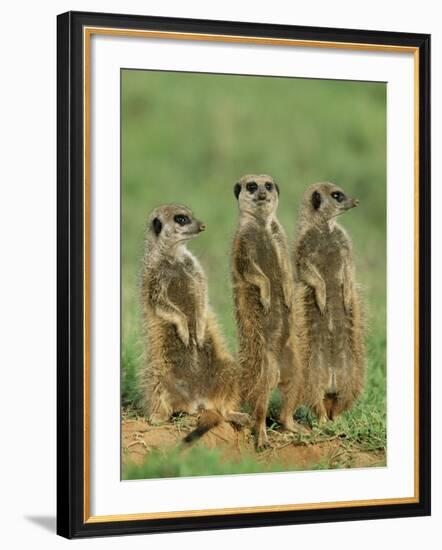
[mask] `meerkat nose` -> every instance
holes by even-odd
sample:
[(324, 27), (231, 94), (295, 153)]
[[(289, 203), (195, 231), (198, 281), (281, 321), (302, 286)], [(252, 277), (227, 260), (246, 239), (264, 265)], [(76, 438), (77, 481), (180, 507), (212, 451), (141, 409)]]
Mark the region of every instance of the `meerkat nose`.
[(206, 228), (206, 224), (204, 223), (200, 223), (199, 225), (199, 229), (200, 231), (204, 231)]
[(354, 199), (354, 206), (358, 206), (360, 202), (359, 199)]

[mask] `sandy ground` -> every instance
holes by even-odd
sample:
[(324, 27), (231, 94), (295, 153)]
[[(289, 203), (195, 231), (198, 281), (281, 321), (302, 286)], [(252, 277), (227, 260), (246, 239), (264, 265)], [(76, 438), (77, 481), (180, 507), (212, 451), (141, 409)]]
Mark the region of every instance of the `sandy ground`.
[[(272, 447), (260, 453), (256, 453), (254, 446), (254, 439), (249, 429), (236, 430), (230, 423), (223, 423), (203, 436), (196, 444), (212, 449), (216, 448), (220, 450), (223, 458), (236, 461), (251, 455), (265, 466), (275, 462), (281, 464), (286, 468), (309, 469), (319, 464), (326, 464), (330, 467), (369, 467), (385, 465), (385, 453), (380, 451), (363, 452), (348, 441), (344, 434), (330, 438), (316, 439), (314, 443), (307, 442), (295, 435), (270, 429), (268, 431), (269, 437)], [(167, 450), (179, 444), (182, 439), (197, 424), (194, 419), (188, 417), (160, 426), (151, 426), (145, 420), (140, 418), (123, 420), (122, 427), (123, 464), (133, 463), (141, 464), (149, 453), (155, 449)]]

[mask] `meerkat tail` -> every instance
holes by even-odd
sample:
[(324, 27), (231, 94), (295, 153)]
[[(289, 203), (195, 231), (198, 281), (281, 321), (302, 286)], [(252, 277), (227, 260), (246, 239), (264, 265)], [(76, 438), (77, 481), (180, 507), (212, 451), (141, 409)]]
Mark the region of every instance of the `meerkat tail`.
[(183, 440), (183, 442), (189, 444), (193, 442), (201, 437), (210, 430), (218, 425), (224, 420), (223, 416), (219, 413), (213, 410), (204, 410), (200, 415), (197, 428), (188, 434)]

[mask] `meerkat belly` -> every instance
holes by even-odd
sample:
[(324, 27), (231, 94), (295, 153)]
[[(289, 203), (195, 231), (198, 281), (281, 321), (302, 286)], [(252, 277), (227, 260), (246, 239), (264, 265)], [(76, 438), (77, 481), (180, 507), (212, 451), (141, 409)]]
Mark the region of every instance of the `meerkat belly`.
[[(322, 373), (322, 381), (325, 394), (338, 394), (347, 365), (349, 338), (349, 321), (344, 306), (342, 282), (342, 255), (340, 243), (333, 239), (322, 239), (315, 252), (315, 264), (325, 284), (326, 294), (326, 309), (322, 315), (317, 308), (310, 308), (312, 319), (312, 328), (311, 337)], [(314, 301), (314, 293), (311, 293), (310, 300)]]
[[(167, 288), (167, 297), (171, 304), (180, 312), (186, 316), (189, 333), (189, 345), (185, 346), (178, 335), (176, 327), (172, 322), (160, 322), (159, 334), (153, 331), (153, 335), (162, 334), (151, 347), (155, 355), (156, 363), (162, 365), (160, 374), (164, 384), (169, 390), (174, 410), (192, 413), (196, 411), (198, 406), (198, 395), (196, 382), (199, 362), (195, 341), (196, 300), (193, 280), (180, 264), (174, 264), (172, 273), (165, 273), (169, 280)], [(164, 365), (168, 366), (164, 370)], [(159, 347), (156, 342), (160, 343)]]
[[(287, 339), (288, 333), (288, 321), (283, 304), (283, 290), (282, 285), (284, 274), (281, 269), (280, 262), (273, 244), (266, 234), (257, 242), (257, 262), (269, 281), (270, 287), (270, 306), (269, 310), (264, 316), (259, 315), (267, 338), (271, 346), (279, 347), (279, 340), (283, 338), (283, 334)], [(261, 312), (261, 306), (259, 308)]]
[(257, 241), (257, 250), (256, 250), (258, 262), (257, 262), (260, 267), (269, 280), (270, 286), (271, 298), (274, 306), (282, 302), (282, 283), (284, 275), (281, 270), (279, 259), (276, 252), (275, 247), (267, 234), (263, 234)]
[(196, 313), (197, 294), (198, 290), (195, 286), (195, 281), (183, 268), (179, 266), (171, 280), (168, 287), (168, 296), (171, 302), (186, 316), (188, 324), (189, 333), (190, 337), (195, 335), (196, 318), (197, 312)]
[(345, 317), (342, 283), (342, 270), (343, 266), (342, 247), (336, 239), (326, 239), (320, 241), (319, 246), (315, 255), (317, 259), (315, 263), (317, 265), (322, 278), (324, 280), (326, 292), (326, 308), (328, 313), (327, 318), (329, 325), (329, 332), (342, 330)]

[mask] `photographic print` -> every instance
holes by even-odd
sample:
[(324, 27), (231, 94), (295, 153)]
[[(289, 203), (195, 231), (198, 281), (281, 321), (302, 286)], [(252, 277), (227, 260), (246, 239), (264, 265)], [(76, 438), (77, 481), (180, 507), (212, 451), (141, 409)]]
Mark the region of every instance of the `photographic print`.
[(430, 511), (430, 216), (429, 35), (76, 12), (58, 16), (57, 75), (58, 286), (57, 475), (57, 533), (68, 538), (428, 515)]
[(121, 69), (121, 201), (122, 337), (121, 348), (122, 478), (131, 479), (351, 468), (383, 467), (387, 464), (386, 423), (386, 83), (374, 82), (231, 75)]

